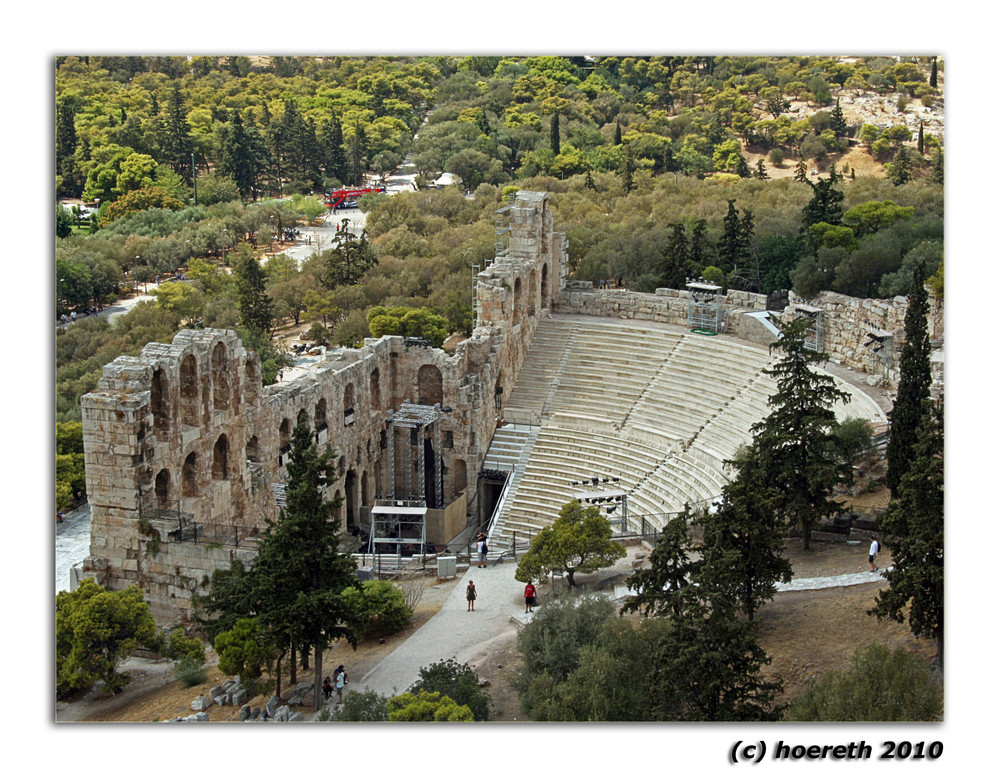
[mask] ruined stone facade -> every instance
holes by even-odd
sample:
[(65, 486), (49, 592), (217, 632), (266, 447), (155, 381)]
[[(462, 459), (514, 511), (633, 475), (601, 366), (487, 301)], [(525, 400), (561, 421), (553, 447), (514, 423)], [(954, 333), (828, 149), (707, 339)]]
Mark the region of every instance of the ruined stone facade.
[[(268, 519), (276, 519), (293, 429), (300, 416), (306, 419), (321, 447), (329, 443), (339, 456), (340, 477), (326, 487), (330, 498), (343, 497), (340, 516), (349, 532), (365, 527), (369, 508), (379, 496), (409, 497), (420, 490), (412, 475), (413, 451), (424, 442), (387, 424), (387, 415), (405, 402), (445, 408), (437, 420), (441, 467), (442, 513), (459, 499), (474, 515), (477, 477), (496, 424), (496, 401), (512, 389), (539, 317), (547, 315), (565, 279), (565, 237), (553, 232), (547, 193), (520, 192), (510, 207), (503, 248), (478, 278), (477, 327), (452, 355), (438, 349), (409, 346), (399, 335), (367, 340), (361, 349), (334, 349), (300, 378), (262, 387), (259, 359), (229, 330), (183, 330), (168, 344), (148, 344), (138, 357), (120, 357), (105, 367), (96, 391), (81, 397), (88, 498), (92, 509), (91, 548), (83, 573), (114, 589), (140, 584), (158, 621), (168, 623), (188, 614), (192, 593), (205, 590), (212, 571), (254, 554), (255, 540)], [(451, 537), (428, 537), (446, 543)]]

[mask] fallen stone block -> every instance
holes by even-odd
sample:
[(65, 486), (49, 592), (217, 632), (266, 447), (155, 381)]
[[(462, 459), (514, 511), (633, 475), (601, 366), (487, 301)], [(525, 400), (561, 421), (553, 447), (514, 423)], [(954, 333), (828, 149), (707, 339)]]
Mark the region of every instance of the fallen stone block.
[(248, 690), (241, 688), (230, 695), (231, 705), (242, 705), (248, 698)]
[(212, 699), (203, 695), (201, 695), (193, 701), (191, 705), (192, 710), (197, 711), (204, 711), (211, 707), (212, 703)]
[(209, 692), (209, 696), (213, 699), (222, 695), (226, 691), (222, 685), (215, 684)]
[(229, 704), (230, 698), (228, 694), (221, 694), (212, 698), (215, 704), (219, 706), (223, 706)]
[(244, 705), (240, 710), (238, 715), (239, 721), (245, 721), (251, 719), (252, 715), (251, 709), (248, 705)]
[(291, 714), (290, 709), (288, 705), (281, 705), (275, 712), (274, 720), (279, 721), (286, 722)]
[(296, 712), (289, 715), (288, 722), (303, 721), (305, 716), (300, 712)]

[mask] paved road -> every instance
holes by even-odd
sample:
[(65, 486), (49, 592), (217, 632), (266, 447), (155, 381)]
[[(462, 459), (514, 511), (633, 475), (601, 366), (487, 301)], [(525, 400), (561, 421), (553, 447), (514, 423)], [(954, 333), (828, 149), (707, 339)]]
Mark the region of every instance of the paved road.
[(90, 504), (85, 504), (75, 510), (67, 513), (64, 522), (56, 522), (55, 553), (55, 592), (69, 591), (70, 569), (81, 562), (89, 555), (90, 533)]

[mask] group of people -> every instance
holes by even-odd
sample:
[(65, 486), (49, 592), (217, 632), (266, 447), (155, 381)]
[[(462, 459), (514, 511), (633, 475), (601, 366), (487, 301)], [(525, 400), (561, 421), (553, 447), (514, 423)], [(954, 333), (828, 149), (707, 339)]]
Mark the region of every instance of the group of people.
[(98, 306), (92, 306), (85, 309), (78, 315), (77, 311), (73, 310), (70, 314), (62, 313), (59, 318), (62, 324), (66, 324), (77, 321), (79, 316), (87, 316), (96, 315), (99, 311)]
[[(524, 590), (525, 612), (531, 612), (536, 604), (537, 590), (529, 578)], [(466, 589), (467, 612), (475, 612), (475, 602), (478, 596), (474, 581), (470, 579)]]
[(334, 673), (333, 680), (328, 675), (323, 682), (323, 692), (325, 700), (329, 700), (334, 690), (338, 695), (338, 704), (343, 703), (343, 691), (347, 681), (347, 675), (343, 663), (336, 668)]
[(485, 533), (480, 532), (476, 537), (476, 546), (478, 557), (478, 567), (483, 568), (487, 567), (487, 556), (488, 550), (487, 541), (487, 537)]

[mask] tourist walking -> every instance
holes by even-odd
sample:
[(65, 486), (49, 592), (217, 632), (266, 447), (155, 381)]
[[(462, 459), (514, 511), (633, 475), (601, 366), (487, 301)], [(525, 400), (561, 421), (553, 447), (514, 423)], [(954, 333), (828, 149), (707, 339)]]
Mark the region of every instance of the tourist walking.
[(525, 587), (524, 593), (525, 605), (525, 613), (532, 611), (535, 604), (536, 596), (536, 589), (530, 579), (529, 579)]
[(336, 691), (338, 695), (338, 704), (342, 704), (344, 687), (347, 682), (347, 674), (344, 665), (340, 664), (336, 670), (334, 676), (334, 682)]
[(473, 581), (471, 579), (467, 585), (466, 596), (468, 606), (467, 611), (471, 612), (475, 610), (474, 605), (477, 595), (476, 589)]
[(478, 559), (478, 567), (483, 568), (487, 567), (487, 555), (488, 551), (486, 537), (484, 534), (479, 534), (477, 545)]
[(876, 564), (876, 558), (880, 550), (880, 544), (874, 535), (870, 535), (871, 539), (871, 542), (869, 550), (869, 555), (868, 559), (872, 572), (878, 571), (878, 567)]

